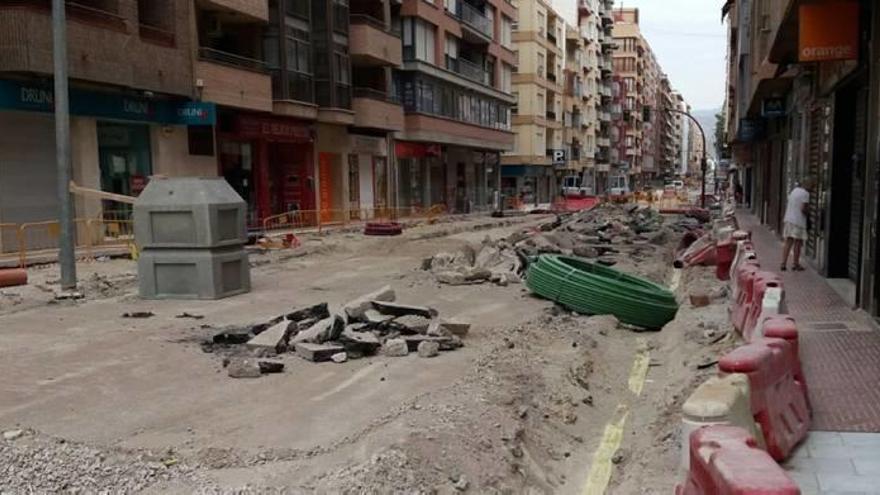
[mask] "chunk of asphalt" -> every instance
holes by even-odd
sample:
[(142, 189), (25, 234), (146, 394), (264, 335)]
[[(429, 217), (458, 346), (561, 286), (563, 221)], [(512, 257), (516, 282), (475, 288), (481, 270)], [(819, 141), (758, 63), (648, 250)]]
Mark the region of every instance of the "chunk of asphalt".
[(373, 308), (372, 301), (383, 301), (390, 302), (396, 300), (396, 295), (394, 291), (391, 287), (386, 285), (378, 290), (362, 296), (343, 305), (343, 313), (347, 316), (348, 322), (359, 321), (363, 321), (364, 317), (364, 313), (368, 310)]
[(258, 364), (260, 371), (265, 374), (275, 373), (279, 373), (283, 372), (285, 366), (284, 363), (278, 361), (264, 360), (259, 360)]
[(420, 316), (426, 318), (431, 318), (436, 317), (439, 313), (435, 309), (423, 306), (406, 305), (389, 302), (374, 300), (371, 305), (378, 311), (383, 314), (396, 316), (397, 317), (411, 315)]
[(319, 320), (325, 319), (329, 317), (330, 313), (328, 308), (328, 304), (326, 302), (298, 309), (286, 315), (286, 319), (295, 322), (299, 322), (310, 319)]
[(297, 354), (304, 359), (314, 362), (318, 362), (331, 360), (333, 355), (344, 352), (345, 348), (341, 345), (328, 343), (324, 344), (316, 344), (303, 342), (295, 344), (295, 349)]

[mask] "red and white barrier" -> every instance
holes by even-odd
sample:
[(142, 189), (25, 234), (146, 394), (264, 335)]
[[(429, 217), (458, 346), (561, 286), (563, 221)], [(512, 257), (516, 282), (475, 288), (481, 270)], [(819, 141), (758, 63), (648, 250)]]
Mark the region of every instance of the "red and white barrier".
[(760, 266), (756, 263), (743, 263), (738, 269), (736, 275), (737, 282), (736, 289), (731, 300), (730, 313), (732, 323), (737, 332), (742, 333), (748, 317), (748, 313), (753, 303), (754, 297), (754, 280), (761, 271)]
[[(766, 312), (767, 316), (775, 314), (779, 314), (782, 309), (784, 295), (783, 282), (781, 276), (776, 273), (767, 271), (761, 271), (756, 274), (753, 283), (751, 304), (747, 311), (747, 317), (741, 330), (742, 335), (747, 342), (752, 341), (755, 328), (762, 313)], [(767, 291), (771, 291), (769, 295)], [(778, 291), (771, 290), (778, 289)]]
[(803, 386), (796, 380), (795, 375), (800, 368), (799, 360), (792, 345), (787, 340), (764, 338), (738, 348), (723, 356), (719, 361), (720, 373), (744, 373), (749, 379), (752, 414), (762, 430), (768, 451), (773, 458), (780, 461), (786, 459), (793, 449), (807, 434), (810, 423), (810, 412)]
[(797, 485), (777, 463), (767, 453), (757, 447), (755, 439), (744, 429), (738, 427), (718, 425), (703, 427), (690, 435), (690, 465), (685, 485), (676, 487), (676, 495), (799, 495), (800, 491)]

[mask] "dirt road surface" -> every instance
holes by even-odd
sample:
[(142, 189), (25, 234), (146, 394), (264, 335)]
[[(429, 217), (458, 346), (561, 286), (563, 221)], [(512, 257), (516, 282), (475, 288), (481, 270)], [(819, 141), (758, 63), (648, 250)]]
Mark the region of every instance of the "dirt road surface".
[[(80, 266), (87, 299), (75, 302), (53, 302), (58, 270), (53, 265), (32, 272), (31, 286), (0, 291), (0, 451), (0, 493), (115, 490), (157, 493), (585, 493), (608, 484), (607, 493), (668, 493), (675, 481), (678, 457), (677, 411), (687, 394), (710, 369), (696, 369), (731, 341), (723, 336), (724, 300), (696, 310), (684, 302), (677, 318), (659, 333), (639, 333), (621, 328), (607, 318), (572, 315), (528, 294), (523, 285), (442, 286), (419, 268), (424, 257), (540, 224), (548, 218), (527, 217), (504, 221), (485, 219), (409, 229), (401, 238), (373, 239), (354, 233), (307, 237), (301, 249), (252, 256), (253, 292), (221, 301), (144, 301), (137, 298), (132, 261), (115, 259)], [(434, 358), (377, 356), (343, 363), (312, 363), (284, 354), (285, 372), (252, 380), (229, 379), (219, 356), (203, 352), (199, 344), (223, 326), (253, 324), (301, 306), (326, 301), (335, 306), (387, 284), (395, 288), (399, 301), (434, 306), (442, 315), (473, 323), (463, 349)], [(654, 275), (675, 286), (682, 301), (691, 289), (710, 290), (716, 286), (708, 269), (691, 269), (677, 279), (667, 267), (672, 246), (654, 261)], [(606, 457), (609, 423), (623, 428), (621, 446)], [(126, 319), (123, 312), (152, 311), (152, 318)], [(178, 318), (184, 312), (204, 318)]]

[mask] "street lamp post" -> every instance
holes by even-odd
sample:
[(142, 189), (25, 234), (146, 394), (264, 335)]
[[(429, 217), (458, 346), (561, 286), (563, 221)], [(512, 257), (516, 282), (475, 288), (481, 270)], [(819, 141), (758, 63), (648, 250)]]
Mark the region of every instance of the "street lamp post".
[(698, 120), (688, 112), (682, 110), (671, 108), (666, 108), (667, 111), (680, 114), (686, 116), (696, 125), (700, 132), (702, 140), (703, 148), (701, 163), (702, 182), (701, 187), (701, 207), (706, 208), (706, 176), (708, 165), (707, 155), (706, 136), (702, 127)]
[(73, 207), (70, 192), (71, 170), (71, 158), (69, 122), (68, 80), (65, 0), (52, 0), (53, 57), (54, 67), (54, 98), (56, 145), (57, 191), (60, 207), (59, 221), (60, 227), (59, 250), (59, 263), (61, 275), (61, 291), (71, 291), (77, 289), (73, 221)]

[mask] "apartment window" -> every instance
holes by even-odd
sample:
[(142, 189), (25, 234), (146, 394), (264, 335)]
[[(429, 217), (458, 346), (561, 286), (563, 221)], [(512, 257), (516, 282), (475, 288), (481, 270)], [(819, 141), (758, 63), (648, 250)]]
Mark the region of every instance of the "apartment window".
[(333, 30), (342, 34), (347, 34), (349, 31), (349, 9), (348, 0), (333, 0)]
[(501, 20), (500, 41), (501, 45), (507, 48), (511, 48), (512, 44), (512, 40), (513, 22), (510, 18), (506, 16), (502, 16)]
[(518, 92), (511, 92), (511, 93), (515, 100), (512, 107), (510, 108), (512, 114), (517, 114), (518, 112), (518, 105), (519, 101), (518, 100), (519, 96)]
[(546, 113), (546, 102), (544, 93), (539, 92), (537, 94), (538, 110), (538, 114), (542, 116)]
[(537, 53), (537, 74), (542, 78), (546, 77), (545, 68), (546, 67), (545, 62), (545, 55), (542, 53)]
[(501, 75), (500, 88), (502, 92), (510, 93), (512, 88), (512, 70), (511, 66), (502, 63), (501, 68)]
[(488, 4), (487, 3), (485, 10), (485, 14), (488, 19), (487, 28), (488, 34), (489, 32), (492, 39), (497, 39), (495, 33), (495, 8)]
[(459, 50), (459, 40), (455, 37), (448, 33), (447, 33), (445, 41), (445, 54), (448, 59), (456, 60), (458, 58)]
[(435, 47), (436, 27), (420, 19), (416, 19), (411, 17), (406, 17), (403, 21), (404, 31), (403, 36), (404, 58), (410, 60), (419, 60), (433, 64), (435, 63)]
[(429, 77), (418, 75), (403, 74), (398, 77), (403, 88), (404, 97), (403, 101), (406, 111), (432, 114), (486, 127), (508, 130), (510, 121), (508, 105), (491, 98), (472, 92), (462, 87)]
[(537, 15), (537, 24), (539, 33), (542, 37), (546, 35), (546, 17), (544, 13), (540, 12)]
[(166, 31), (173, 31), (173, 23), (175, 19), (173, 7), (171, 0), (138, 0), (137, 4), (138, 10), (138, 20), (140, 25), (147, 26)]
[(458, 6), (458, 0), (444, 0), (444, 6), (446, 10), (450, 13), (457, 16), (459, 11)]
[(334, 55), (336, 68), (335, 68), (338, 75), (338, 83), (345, 85), (351, 85), (351, 77), (350, 60), (347, 54), (337, 52)]
[(308, 21), (310, 20), (310, 0), (285, 0), (285, 13), (289, 16), (296, 17)]
[(304, 31), (289, 29), (286, 41), (287, 61), (287, 70), (308, 74), (312, 74), (311, 53), (311, 48), (308, 39), (309, 33)]

